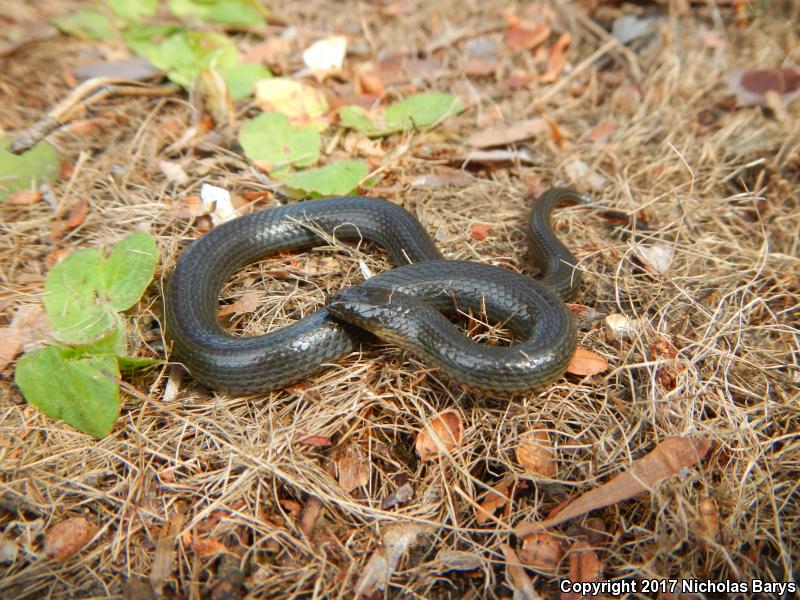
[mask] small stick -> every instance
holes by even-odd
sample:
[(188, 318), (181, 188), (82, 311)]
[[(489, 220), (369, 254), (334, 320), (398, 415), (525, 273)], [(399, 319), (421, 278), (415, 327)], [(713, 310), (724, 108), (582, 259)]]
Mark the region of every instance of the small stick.
[(101, 77), (87, 80), (78, 86), (44, 116), (28, 129), (22, 132), (12, 144), (9, 149), (13, 154), (21, 154), (29, 150), (36, 144), (58, 128), (63, 126), (85, 109), (111, 96), (143, 96), (152, 97), (173, 95), (182, 89), (177, 85), (171, 83), (154, 86), (149, 84), (119, 78)]

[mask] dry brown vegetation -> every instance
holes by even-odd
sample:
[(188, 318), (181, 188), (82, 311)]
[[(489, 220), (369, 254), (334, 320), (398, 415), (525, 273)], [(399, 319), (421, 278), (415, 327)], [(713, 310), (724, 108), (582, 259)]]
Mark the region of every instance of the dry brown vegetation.
[[(799, 102), (786, 108), (735, 107), (725, 78), (731, 67), (795, 67), (800, 59), (796, 8), (763, 1), (742, 8), (743, 25), (728, 2), (611, 3), (578, 2), (556, 6), (557, 28), (571, 34), (567, 67), (549, 84), (532, 79), (517, 90), (514, 78), (545, 69), (532, 52), (511, 52), (504, 43), (504, 2), (332, 3), (309, 0), (280, 4), (274, 15), (299, 32), (285, 60), (292, 73), (304, 45), (328, 31), (351, 36), (349, 67), (402, 53), (415, 57), (407, 80), (385, 86), (389, 99), (427, 87), (460, 94), (468, 109), (429, 132), (389, 139), (375, 161), (385, 169), (377, 190), (417, 215), (448, 256), (497, 264), (531, 274), (523, 228), (532, 193), (558, 183), (594, 194), (604, 206), (638, 215), (649, 227), (631, 238), (590, 208), (564, 208), (555, 217), (558, 233), (574, 250), (585, 275), (578, 301), (604, 314), (621, 313), (639, 324), (630, 339), (606, 340), (601, 321), (580, 328), (580, 345), (607, 357), (611, 367), (599, 376), (562, 378), (546, 389), (508, 401), (467, 394), (398, 349), (376, 345), (283, 392), (243, 397), (210, 391), (185, 376), (174, 394), (164, 390), (178, 375), (167, 366), (137, 373), (125, 391), (122, 415), (112, 435), (98, 442), (26, 406), (7, 369), (0, 381), (0, 518), (3, 540), (19, 548), (15, 560), (0, 565), (0, 589), (4, 597), (144, 597), (161, 589), (167, 597), (352, 597), (368, 562), (407, 543), (385, 592), (388, 597), (500, 598), (525, 593), (527, 577), (540, 595), (558, 597), (557, 579), (570, 575), (589, 547), (601, 577), (789, 580), (800, 557), (800, 413)], [(86, 125), (51, 136), (65, 168), (53, 191), (64, 207), (88, 200), (88, 214), (76, 228), (52, 239), (53, 205), (0, 206), (0, 319), (7, 323), (17, 306), (39, 302), (45, 273), (59, 256), (76, 247), (108, 245), (135, 228), (147, 228), (159, 238), (162, 282), (182, 248), (198, 234), (197, 221), (185, 217), (186, 200), (208, 181), (237, 193), (264, 191), (245, 211), (278, 205), (275, 188), (237, 153), (234, 140), (212, 135), (170, 159), (181, 161), (191, 183), (173, 185), (159, 169), (159, 156), (197, 116), (187, 98), (112, 100), (87, 116)], [(232, 328), (249, 334), (280, 326), (321, 305), (327, 294), (360, 279), (359, 258), (376, 271), (388, 267), (376, 253), (339, 245), (305, 254), (266, 260), (237, 275), (222, 295), (225, 303), (257, 289), (259, 303), (252, 313), (229, 316)], [(551, 571), (513, 568), (524, 546), (509, 530), (523, 522), (543, 520), (557, 505), (616, 476), (667, 438), (687, 434), (712, 441), (706, 459), (638, 496), (558, 526), (544, 545), (553, 556)], [(0, 59), (0, 127), (7, 132), (28, 126), (65, 94), (71, 68), (113, 55), (113, 48), (59, 36)], [(530, 153), (530, 161), (467, 166), (475, 178), (446, 187), (415, 186), (418, 177), (462, 166), (468, 134), (490, 126), (545, 115), (561, 135), (540, 134), (515, 146)], [(588, 20), (606, 24), (624, 12), (639, 13), (649, 7), (665, 12), (658, 33), (644, 49), (622, 50)], [(434, 415), (450, 407), (461, 416), (463, 436), (447, 455), (422, 462), (415, 452), (415, 439)], [(56, 522), (82, 516), (97, 530), (88, 545), (62, 563), (46, 559), (43, 538)], [(159, 282), (130, 315), (140, 353), (158, 356)], [(530, 430), (546, 430), (557, 468), (551, 477), (530, 475), (520, 463), (518, 445)], [(0, 3), (2, 18), (31, 24), (78, 3), (10, 2)], [(499, 49), (493, 73), (466, 76), (468, 41), (481, 38)], [(634, 245), (665, 245), (674, 251), (667, 271), (647, 269)], [(497, 483), (507, 499), (488, 520), (476, 508)], [(351, 94), (350, 74), (318, 85), (332, 96)], [(576, 160), (583, 161), (603, 182), (576, 173)], [(385, 501), (401, 487), (405, 500), (387, 508)], [(338, 143), (331, 146), (338, 156), (359, 153)], [(476, 223), (490, 226), (479, 236), (470, 231)]]

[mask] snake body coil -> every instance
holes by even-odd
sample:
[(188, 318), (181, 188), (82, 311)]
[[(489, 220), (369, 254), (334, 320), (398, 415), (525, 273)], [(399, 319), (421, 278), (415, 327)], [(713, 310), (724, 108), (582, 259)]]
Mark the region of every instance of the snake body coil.
[[(570, 190), (552, 189), (536, 200), (530, 221), (529, 237), (534, 258), (542, 272), (539, 281), (489, 264), (445, 260), (419, 222), (403, 208), (382, 199), (362, 197), (336, 197), (288, 205), (241, 217), (218, 226), (194, 242), (181, 256), (167, 286), (165, 301), (166, 330), (174, 355), (187, 366), (194, 378), (213, 388), (236, 392), (259, 392), (280, 389), (309, 376), (354, 350), (366, 328), (434, 364), (460, 383), (488, 392), (516, 392), (545, 384), (563, 374), (577, 344), (571, 316), (562, 300), (572, 296), (577, 282), (576, 260), (550, 229), (550, 212), (561, 202), (587, 202), (586, 197)], [(385, 249), (396, 268), (334, 295), (323, 309), (288, 326), (263, 335), (243, 338), (231, 335), (220, 326), (217, 316), (219, 293), (226, 279), (237, 269), (260, 258), (283, 251), (306, 249), (325, 242), (313, 229), (339, 238), (371, 241)], [(506, 347), (489, 346), (473, 342), (441, 314), (454, 310), (454, 298), (459, 310), (485, 311), (488, 317), (506, 325), (523, 341)]]

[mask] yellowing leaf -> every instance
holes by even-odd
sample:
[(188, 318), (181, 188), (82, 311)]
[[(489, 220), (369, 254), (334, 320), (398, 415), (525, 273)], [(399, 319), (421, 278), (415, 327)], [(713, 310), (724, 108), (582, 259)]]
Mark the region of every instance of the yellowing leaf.
[(275, 111), (286, 115), (292, 123), (308, 123), (326, 114), (329, 108), (325, 95), (317, 89), (308, 85), (288, 79), (276, 77), (255, 82), (255, 101), (259, 108), (265, 111)]

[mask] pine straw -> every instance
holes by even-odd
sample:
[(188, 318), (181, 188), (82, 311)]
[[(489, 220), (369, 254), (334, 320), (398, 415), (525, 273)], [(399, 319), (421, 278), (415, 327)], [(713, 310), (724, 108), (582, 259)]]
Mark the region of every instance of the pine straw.
[[(468, 394), (399, 350), (374, 344), (298, 386), (268, 395), (237, 397), (204, 389), (186, 377), (176, 397), (163, 399), (169, 368), (134, 375), (117, 428), (98, 443), (26, 406), (8, 377), (1, 382), (0, 418), (3, 489), (24, 494), (39, 512), (0, 512), (5, 535), (26, 550), (7, 569), (0, 585), (12, 597), (119, 595), (125, 581), (149, 577), (161, 534), (182, 515), (182, 532), (222, 541), (239, 552), (247, 590), (252, 597), (348, 597), (388, 525), (412, 522), (430, 529), (402, 562), (390, 585), (416, 597), (459, 597), (470, 588), (486, 598), (508, 595), (500, 543), (516, 543), (507, 529), (525, 520), (540, 519), (569, 496), (592, 488), (621, 471), (667, 436), (694, 434), (714, 440), (706, 461), (642, 497), (594, 513), (608, 533), (596, 544), (608, 577), (787, 580), (798, 557), (800, 456), (798, 391), (800, 351), (798, 258), (800, 145), (795, 106), (785, 123), (758, 109), (729, 109), (724, 76), (730, 66), (797, 64), (797, 42), (789, 24), (763, 16), (747, 30), (728, 29), (730, 49), (720, 54), (699, 42), (700, 22), (711, 23), (700, 9), (693, 19), (673, 17), (663, 46), (640, 54), (628, 68), (641, 72), (641, 101), (626, 108), (610, 75), (588, 69), (566, 81), (562, 92), (541, 103), (541, 92), (512, 94), (491, 79), (468, 82), (457, 72), (463, 55), (456, 43), (439, 54), (447, 67), (435, 86), (466, 91), (477, 104), (436, 132), (410, 138), (410, 152), (388, 165), (392, 199), (418, 215), (448, 257), (488, 262), (530, 273), (523, 227), (529, 203), (522, 177), (594, 192), (603, 205), (643, 216), (651, 229), (626, 238), (590, 208), (563, 208), (555, 218), (559, 233), (575, 251), (585, 275), (578, 300), (604, 313), (622, 313), (643, 323), (634, 340), (608, 343), (599, 325), (580, 331), (580, 344), (609, 358), (609, 372), (585, 379), (570, 376), (511, 402)], [(175, 213), (204, 180), (238, 192), (268, 189), (239, 159), (221, 150), (199, 153), (184, 164), (193, 183), (181, 189), (166, 181), (158, 167), (158, 151), (181, 134), (193, 117), (189, 105), (174, 99), (159, 102), (132, 100), (108, 107), (124, 121), (88, 134), (63, 133), (53, 136), (61, 157), (81, 166), (53, 187), (61, 203), (88, 196), (92, 207), (86, 222), (55, 245), (48, 240), (53, 210), (47, 203), (3, 211), (1, 310), (9, 318), (17, 304), (39, 301), (48, 256), (57, 249), (109, 244), (137, 227), (150, 227), (162, 249), (162, 279), (197, 230)], [(222, 294), (226, 303), (255, 288), (263, 301), (256, 313), (232, 318), (232, 329), (250, 334), (281, 326), (317, 308), (328, 294), (360, 278), (359, 258), (377, 271), (388, 267), (376, 253), (338, 244), (302, 255), (269, 259), (240, 273)], [(420, 190), (403, 183), (432, 170), (424, 146), (458, 149), (480, 115), (503, 115), (508, 121), (545, 112), (573, 142), (563, 151), (543, 137), (527, 143), (535, 165), (482, 171), (474, 184), (461, 189)], [(0, 70), (6, 129), (27, 124), (63, 93), (60, 73), (85, 60), (92, 47), (60, 38), (52, 46), (37, 45)], [(521, 432), (547, 428), (557, 449), (559, 472), (552, 482), (528, 482), (499, 523), (476, 526), (474, 505), (487, 488), (509, 474), (527, 481), (513, 454)], [(434, 414), (453, 406), (464, 416), (464, 443), (447, 458), (422, 464), (414, 454), (414, 437)], [(221, 580), (216, 560), (178, 542), (165, 593), (199, 597)], [(78, 514), (99, 525), (101, 531), (83, 553), (62, 565), (42, 558), (41, 536), (53, 523)], [(370, 10), (364, 16), (375, 48), (423, 47), (431, 13), (387, 21)], [(369, 486), (348, 494), (336, 482), (334, 462), (347, 451), (370, 463)], [(647, 273), (633, 254), (633, 244), (660, 242), (675, 249), (671, 269), (664, 275)], [(356, 17), (315, 6), (313, 15), (286, 9), (288, 22), (329, 31)], [(466, 578), (435, 561), (437, 553), (454, 549), (472, 553), (484, 562), (482, 576)], [(160, 290), (155, 284), (132, 316), (141, 350), (159, 310)], [(603, 44), (573, 19), (570, 58), (575, 65)], [(568, 162), (578, 157), (608, 178), (600, 193), (569, 177)], [(470, 31), (503, 21), (482, 4), (450, 19)], [(719, 532), (713, 540), (700, 536), (698, 504), (709, 497), (719, 508)], [(323, 510), (311, 537), (298, 530), (298, 508), (320, 498)], [(413, 484), (414, 498), (402, 507), (383, 510), (380, 503), (405, 480)], [(606, 144), (580, 142), (581, 135), (607, 117), (616, 127)], [(567, 545), (583, 533), (579, 522), (557, 528)], [(299, 443), (310, 436), (328, 436), (334, 447), (318, 448)], [(493, 228), (483, 242), (468, 235), (475, 222)], [(653, 353), (668, 342), (677, 350), (674, 360)], [(536, 588), (552, 591), (555, 579), (535, 576)], [(254, 204), (257, 210), (278, 203), (271, 199)]]

